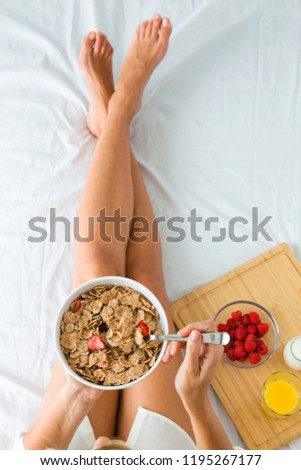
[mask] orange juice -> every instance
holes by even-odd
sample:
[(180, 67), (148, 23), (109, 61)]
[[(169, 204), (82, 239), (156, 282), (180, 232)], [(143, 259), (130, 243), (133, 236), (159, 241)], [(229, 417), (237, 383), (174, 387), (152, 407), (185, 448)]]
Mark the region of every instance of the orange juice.
[(283, 380), (275, 380), (267, 385), (265, 390), (264, 397), (266, 404), (271, 410), (280, 415), (286, 415), (292, 413), (296, 408), (298, 404), (298, 393), (296, 389), (292, 384), (287, 381)]

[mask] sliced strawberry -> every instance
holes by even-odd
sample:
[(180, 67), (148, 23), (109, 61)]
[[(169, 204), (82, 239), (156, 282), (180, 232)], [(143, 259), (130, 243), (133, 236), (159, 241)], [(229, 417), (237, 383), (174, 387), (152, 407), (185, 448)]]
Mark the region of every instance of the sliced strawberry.
[(229, 332), (230, 328), (229, 325), (220, 323), (220, 324), (217, 325), (217, 328), (218, 332)]
[(227, 325), (228, 325), (230, 329), (235, 328), (236, 328), (236, 322), (231, 318), (230, 317), (227, 321)]
[(266, 355), (268, 352), (268, 348), (266, 344), (260, 344), (262, 345), (258, 346), (257, 350), (259, 354), (264, 355)]
[(82, 301), (82, 299), (77, 299), (74, 307), (74, 312), (76, 312), (80, 309)]
[(256, 353), (253, 353), (253, 352), (249, 354), (249, 356), (250, 364), (254, 365), (259, 363), (260, 361), (261, 363), (261, 358), (260, 354)]
[(269, 325), (266, 323), (258, 323), (257, 326), (258, 333), (260, 336), (261, 337), (263, 336), (267, 333), (269, 329)]
[(248, 314), (244, 314), (242, 318), (242, 321), (243, 325), (248, 326), (250, 323), (249, 316)]
[(145, 337), (149, 335), (149, 329), (148, 325), (145, 322), (141, 321), (140, 321), (137, 326), (139, 329), (140, 327), (141, 332), (144, 338)]
[(231, 316), (234, 321), (237, 322), (241, 322), (242, 318), (242, 312), (240, 311), (235, 311), (237, 312), (232, 312)]
[(252, 324), (250, 325), (248, 325), (247, 328), (247, 333), (249, 334), (253, 334), (254, 336), (257, 332), (257, 328), (256, 325)]
[(244, 345), (245, 349), (247, 353), (251, 353), (251, 352), (255, 351), (255, 350), (257, 346), (255, 341), (246, 341)]
[(96, 334), (90, 338), (87, 345), (89, 350), (100, 350), (105, 349), (105, 345), (101, 337), (101, 336)]
[(258, 313), (256, 312), (251, 312), (247, 315), (249, 315), (249, 320), (251, 324), (256, 324), (260, 322), (260, 317)]

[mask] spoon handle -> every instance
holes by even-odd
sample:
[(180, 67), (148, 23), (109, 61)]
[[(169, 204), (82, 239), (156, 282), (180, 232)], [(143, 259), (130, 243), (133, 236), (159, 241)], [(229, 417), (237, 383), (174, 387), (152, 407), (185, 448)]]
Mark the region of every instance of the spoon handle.
[[(228, 344), (230, 340), (230, 335), (226, 332), (213, 332), (211, 333), (202, 333), (202, 335), (203, 343), (207, 344), (211, 344), (224, 345)], [(161, 340), (188, 342), (188, 337), (180, 337), (179, 335), (175, 334), (167, 334), (165, 335), (150, 335), (150, 340)]]

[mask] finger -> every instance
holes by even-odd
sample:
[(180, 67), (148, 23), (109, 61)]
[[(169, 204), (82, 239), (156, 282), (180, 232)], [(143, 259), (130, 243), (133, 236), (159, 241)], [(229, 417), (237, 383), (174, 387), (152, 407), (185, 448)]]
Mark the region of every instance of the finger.
[(188, 337), (192, 330), (197, 330), (203, 333), (206, 332), (215, 332), (217, 331), (215, 323), (211, 320), (203, 320), (205, 321), (200, 321), (194, 322), (186, 326), (180, 330), (178, 331), (178, 335), (182, 337)]
[(169, 362), (172, 358), (174, 356), (178, 353), (180, 349), (184, 349), (186, 347), (186, 343), (181, 342), (177, 341), (173, 341), (171, 342), (170, 342), (162, 359), (164, 363), (165, 363)]
[(200, 354), (202, 342), (201, 333), (197, 330), (192, 330), (189, 336), (188, 342), (187, 343), (186, 352), (185, 356), (184, 363), (188, 371), (195, 376), (198, 376), (200, 372)]

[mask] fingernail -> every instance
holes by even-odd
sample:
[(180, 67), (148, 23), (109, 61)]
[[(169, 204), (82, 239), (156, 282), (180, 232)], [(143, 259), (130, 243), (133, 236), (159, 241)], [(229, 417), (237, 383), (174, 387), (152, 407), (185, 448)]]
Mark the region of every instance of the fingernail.
[(161, 18), (160, 14), (157, 14), (156, 16), (156, 20), (157, 19)]
[(168, 355), (167, 351), (164, 355), (162, 361), (163, 359), (163, 362), (167, 361), (169, 357), (169, 353)]
[(200, 335), (199, 331), (195, 330), (193, 330), (190, 335), (190, 339), (193, 341), (198, 341), (200, 337)]
[(168, 19), (167, 18), (163, 18), (162, 25), (163, 27), (167, 27), (168, 25)]
[(92, 31), (89, 35), (89, 39), (92, 40), (96, 39), (95, 38), (95, 33), (93, 32)]

